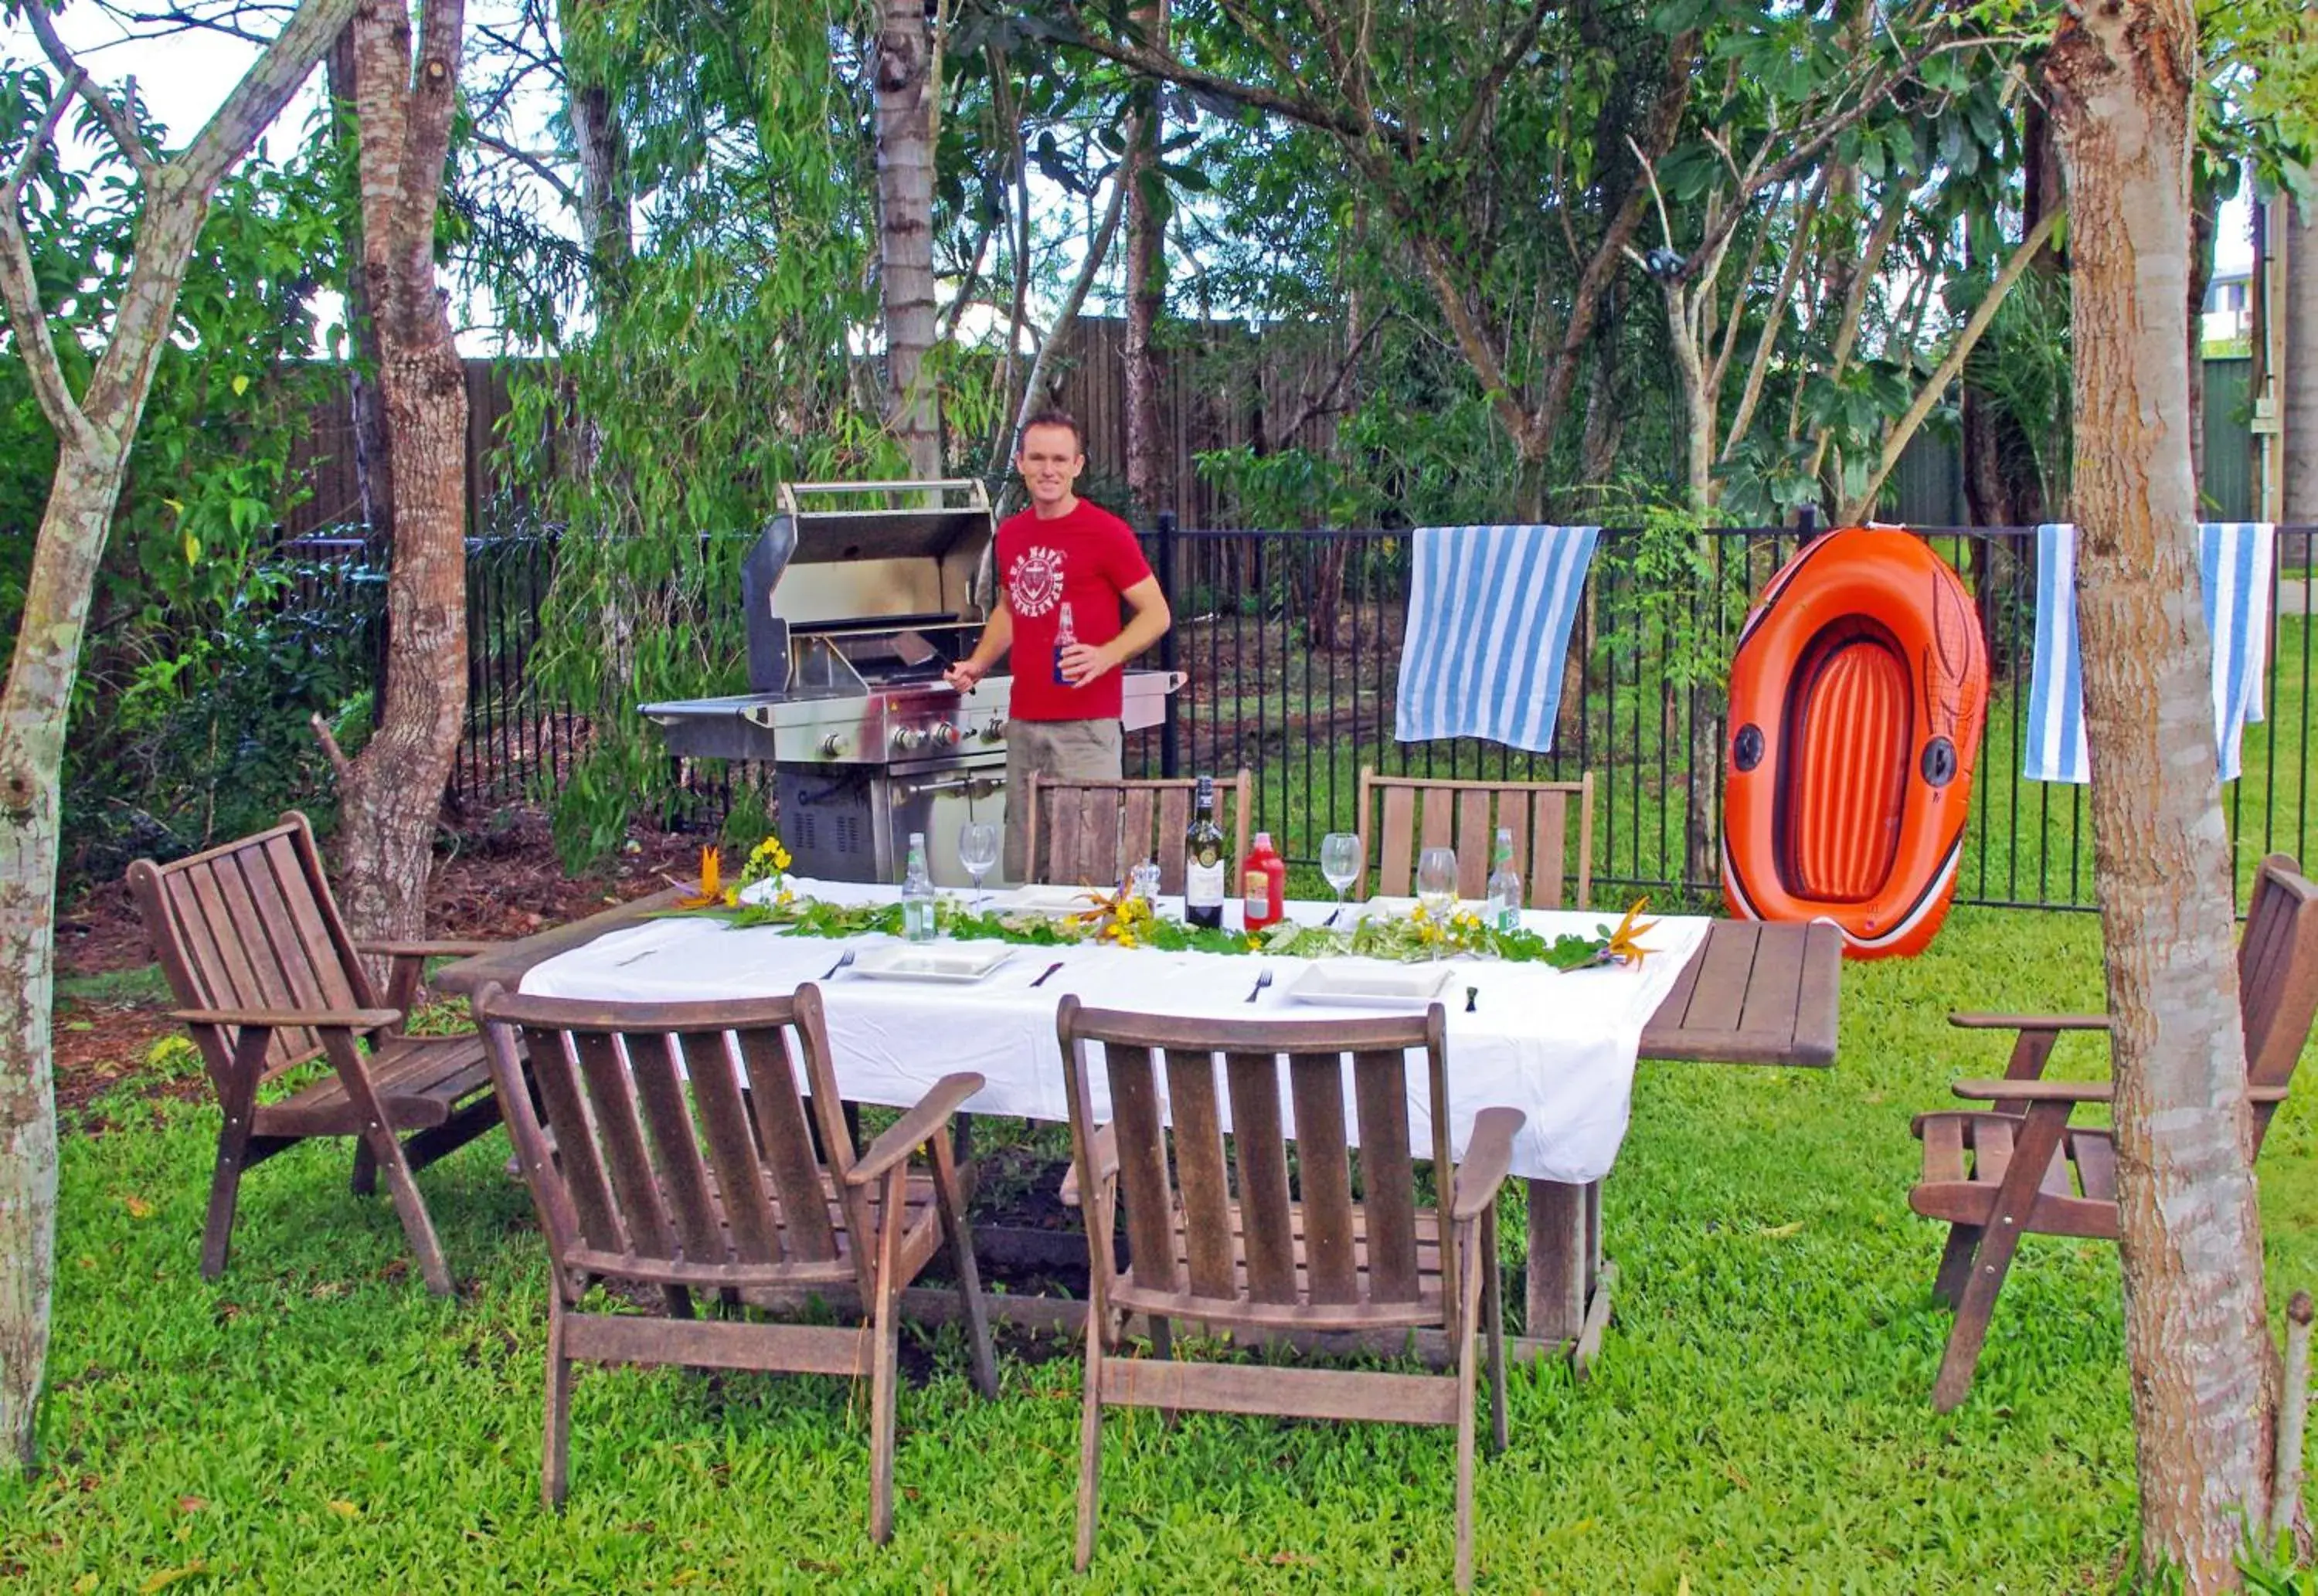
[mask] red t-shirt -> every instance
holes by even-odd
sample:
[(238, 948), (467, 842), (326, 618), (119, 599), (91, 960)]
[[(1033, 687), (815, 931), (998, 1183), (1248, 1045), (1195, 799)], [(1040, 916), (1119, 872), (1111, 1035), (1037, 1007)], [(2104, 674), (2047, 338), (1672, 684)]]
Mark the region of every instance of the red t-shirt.
[(1054, 659), (1061, 606), (1069, 604), (1077, 642), (1095, 647), (1111, 641), (1123, 630), (1122, 594), (1153, 574), (1132, 532), (1121, 519), (1082, 498), (1068, 514), (1044, 521), (1028, 509), (1003, 521), (995, 535), (995, 563), (1012, 617), (1011, 716), (1022, 721), (1117, 720), (1122, 713), (1121, 672), (1113, 668), (1082, 686), (1071, 687), (1056, 679)]

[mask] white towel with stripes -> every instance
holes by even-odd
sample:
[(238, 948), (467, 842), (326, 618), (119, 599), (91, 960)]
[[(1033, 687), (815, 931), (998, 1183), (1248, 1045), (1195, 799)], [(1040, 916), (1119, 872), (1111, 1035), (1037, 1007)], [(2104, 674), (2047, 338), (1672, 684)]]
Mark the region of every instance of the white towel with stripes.
[[(2214, 643), (2213, 692), (2219, 777), (2226, 782), (2241, 776), (2241, 737), (2245, 724), (2262, 720), (2261, 696), (2268, 653), (2275, 537), (2271, 523), (2201, 524), (2198, 548), (2205, 614)], [(2082, 685), (2074, 592), (2077, 529), (2070, 524), (2047, 524), (2037, 527), (2037, 589), (2026, 754), (2022, 773), (2026, 779), (2085, 784), (2090, 776), (2082, 713)]]
[(1418, 528), (1413, 534), (1413, 574), (1396, 706), (1396, 737), (1404, 742), (1457, 737), (1482, 738), (1529, 751), (1550, 750), (1568, 642), (1600, 530), (1597, 526), (1498, 525)]

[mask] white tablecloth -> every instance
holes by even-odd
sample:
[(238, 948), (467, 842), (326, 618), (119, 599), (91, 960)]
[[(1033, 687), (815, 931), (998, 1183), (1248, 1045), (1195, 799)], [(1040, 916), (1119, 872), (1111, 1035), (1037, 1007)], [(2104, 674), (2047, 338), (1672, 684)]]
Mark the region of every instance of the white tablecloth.
[[(535, 965), (521, 982), (525, 993), (615, 1001), (700, 1000), (786, 995), (807, 980), (822, 980), (838, 1076), (849, 1098), (897, 1107), (912, 1104), (944, 1073), (970, 1069), (988, 1078), (969, 1111), (1061, 1121), (1069, 1114), (1054, 1014), (1066, 992), (1095, 1006), (1245, 1019), (1372, 1017), (1378, 1010), (1311, 1005), (1285, 995), (1311, 960), (1085, 946), (1015, 946), (1008, 962), (976, 984), (958, 985), (866, 978), (851, 971), (822, 980), (849, 943), (696, 919), (662, 919), (618, 931)], [(1451, 1143), (1460, 1156), (1479, 1108), (1510, 1105), (1527, 1116), (1512, 1165), (1516, 1175), (1582, 1184), (1607, 1174), (1626, 1130), (1640, 1034), (1704, 937), (1707, 919), (1666, 918), (1643, 940), (1657, 951), (1640, 969), (1607, 966), (1565, 973), (1542, 964), (1457, 959), (1447, 988)], [(1524, 924), (1549, 936), (1569, 930), (1593, 935), (1618, 916), (1599, 911), (1529, 911)], [(1420, 1054), (1412, 1054), (1408, 1098), (1413, 1147), (1431, 1144), (1430, 1098)], [(893, 901), (897, 888), (799, 881), (802, 894), (838, 901)], [(1275, 980), (1253, 1005), (1244, 1000), (1260, 971), (1270, 968)], [(1318, 922), (1330, 904), (1290, 904), (1294, 918)], [(1092, 1069), (1096, 1113), (1108, 1116), (1103, 1071)], [(1064, 967), (1036, 990), (1029, 982), (1057, 960)], [(1238, 905), (1226, 903), (1226, 927), (1237, 928)], [(1473, 1012), (1464, 1011), (1467, 988), (1478, 989)], [(850, 945), (863, 947), (894, 939), (870, 936)]]

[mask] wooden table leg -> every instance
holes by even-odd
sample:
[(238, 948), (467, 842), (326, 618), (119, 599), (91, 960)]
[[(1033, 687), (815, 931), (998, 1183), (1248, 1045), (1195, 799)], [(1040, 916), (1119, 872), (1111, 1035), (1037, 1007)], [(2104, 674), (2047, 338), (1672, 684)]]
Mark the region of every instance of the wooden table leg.
[(1566, 1347), (1582, 1374), (1597, 1353), (1609, 1307), (1609, 1288), (1613, 1274), (1603, 1263), (1601, 1245), (1601, 1181), (1576, 1185), (1533, 1179), (1528, 1181), (1528, 1269), (1525, 1340)]

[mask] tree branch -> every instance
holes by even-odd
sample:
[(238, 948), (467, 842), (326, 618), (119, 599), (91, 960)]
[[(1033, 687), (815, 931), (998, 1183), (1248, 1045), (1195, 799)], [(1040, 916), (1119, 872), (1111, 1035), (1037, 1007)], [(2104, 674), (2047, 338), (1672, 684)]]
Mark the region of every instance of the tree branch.
[(55, 349), (45, 307), (40, 303), (29, 241), (13, 201), (0, 211), (0, 296), (4, 296), (10, 324), (21, 356), (43, 413), (62, 441), (85, 441), (91, 423), (71, 394)]
[(1230, 102), (1278, 114), (1294, 122), (1353, 140), (1372, 135), (1397, 141), (1398, 130), (1380, 119), (1347, 112), (1332, 112), (1313, 103), (1255, 85), (1242, 84), (1190, 66), (1169, 53), (1108, 40), (1089, 30), (1075, 3), (1066, 3), (1065, 11), (1075, 29), (1073, 42), (1101, 58), (1155, 77), (1199, 90)]
[(354, 13), (357, 0), (310, 0), (301, 5), (220, 106), (177, 163), (193, 188), (206, 197), (244, 156), (280, 112)]
[(578, 193), (540, 157), (489, 134), (476, 130), (472, 136), (474, 143), (517, 163), (552, 187), (567, 206), (577, 211), (580, 203)]
[(12, 212), (43, 151), (49, 147), (75, 94), (79, 92), (85, 74), (77, 67), (59, 84), (41, 121), (27, 143), (17, 165), (0, 190), (0, 200)]
[(1900, 454), (1934, 407), (1960, 373), (1968, 356), (2013, 286), (2046, 243), (2064, 213), (2058, 207), (2043, 217), (2016, 249), (1935, 372), (1919, 390), (1912, 405), (1887, 435), (1877, 465), (1857, 496), (1842, 508), (1840, 519), (1846, 525), (1860, 523), (1873, 507), (1883, 484), (1899, 462)]
[(1808, 251), (1804, 246), (1828, 187), (1828, 175), (1824, 169), (1800, 212), (1791, 245), (1773, 300), (1765, 311), (1760, 335), (1738, 404), (1731, 418), (1721, 458), (1725, 464), (1731, 460), (1738, 442), (1749, 428), (1760, 398), (1778, 332), (1785, 321), (1786, 310)]
[(1472, 90), (1472, 98), (1451, 146), (1453, 152), (1460, 155), (1469, 149), (1503, 85), (1537, 40), (1547, 14), (1555, 7), (1555, 0), (1537, 0), (1512, 40)]
[(96, 88), (56, 31), (44, 0), (34, 0), (15, 9), (17, 14), (31, 28), (48, 58), (89, 104), (144, 184), (149, 185), (161, 163), (141, 137), (128, 113)]

